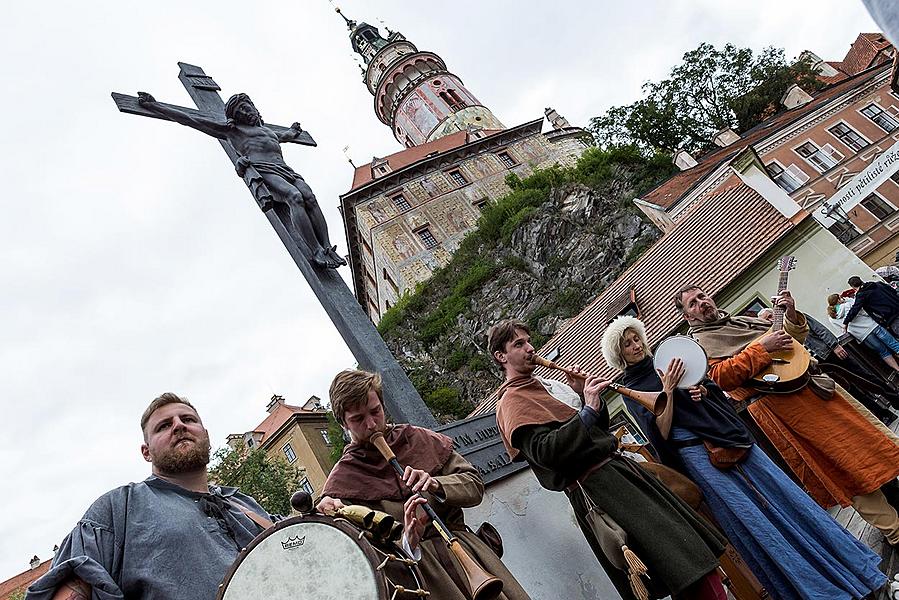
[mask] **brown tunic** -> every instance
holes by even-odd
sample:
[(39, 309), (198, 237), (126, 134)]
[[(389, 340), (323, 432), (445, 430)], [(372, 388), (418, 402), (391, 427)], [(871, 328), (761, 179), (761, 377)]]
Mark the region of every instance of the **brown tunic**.
[[(483, 498), (484, 486), (477, 469), (454, 450), (443, 463), (429, 472), (442, 486), (443, 498), (439, 500), (430, 494), (425, 494), (437, 514), (456, 535), (462, 547), (487, 571), (503, 580), (504, 590), (499, 598), (507, 600), (529, 600), (528, 595), (492, 550), (465, 526), (463, 508), (477, 506)], [(464, 578), (464, 571), (452, 553), (445, 550), (446, 545), (433, 526), (429, 525), (419, 546), (422, 554), (419, 566), (425, 579), (425, 587), (431, 593), (430, 600), (469, 600), (468, 596), (454, 580), (454, 576), (444, 564), (449, 560), (456, 575)], [(404, 499), (388, 499), (376, 500), (356, 498), (343, 494), (330, 478), (325, 488), (327, 494), (340, 499), (346, 504), (359, 504), (388, 513), (402, 524)], [(402, 484), (394, 474), (392, 480), (397, 487)], [(414, 468), (419, 467), (413, 459), (407, 462)], [(403, 455), (392, 444), (392, 448), (399, 457)], [(363, 486), (365, 481), (357, 481), (358, 486)], [(348, 460), (346, 455), (340, 462)], [(402, 495), (408, 494), (404, 489)]]

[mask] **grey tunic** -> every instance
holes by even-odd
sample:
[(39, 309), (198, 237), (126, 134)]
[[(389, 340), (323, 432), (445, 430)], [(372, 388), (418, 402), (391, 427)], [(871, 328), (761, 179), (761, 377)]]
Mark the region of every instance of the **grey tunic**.
[(238, 554), (262, 530), (242, 512), (235, 502), (265, 517), (269, 516), (253, 499), (234, 488), (211, 486), (209, 495), (187, 490), (152, 475), (142, 483), (131, 483), (108, 492), (95, 501), (61, 545), (50, 571), (31, 585), (26, 596), (27, 600), (50, 600), (59, 585), (74, 575), (92, 586), (94, 600), (150, 599), (157, 600), (212, 600), (226, 572)]

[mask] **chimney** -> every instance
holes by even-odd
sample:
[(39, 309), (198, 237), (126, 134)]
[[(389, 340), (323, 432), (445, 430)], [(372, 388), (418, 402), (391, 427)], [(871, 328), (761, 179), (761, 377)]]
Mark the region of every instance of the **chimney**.
[(567, 119), (562, 116), (553, 108), (545, 108), (545, 117), (551, 124), (554, 130), (558, 130), (570, 127), (570, 124)]
[(684, 171), (696, 166), (698, 164), (691, 154), (685, 150), (682, 149), (677, 151), (674, 157), (673, 162), (680, 170)]
[(781, 99), (781, 103), (785, 108), (790, 109), (805, 105), (813, 99), (809, 94), (796, 84), (794, 84), (789, 87), (784, 95)]
[(740, 136), (730, 128), (724, 128), (715, 134), (713, 141), (717, 146), (724, 147), (729, 146), (740, 139)]
[(274, 394), (271, 398), (266, 408), (267, 413), (271, 414), (279, 405), (283, 405), (285, 403), (285, 399), (281, 395)]
[(799, 61), (803, 61), (809, 64), (810, 68), (820, 75), (826, 77), (832, 77), (838, 75), (839, 71), (825, 61), (819, 56), (813, 52), (806, 50), (799, 55)]
[(40, 565), (41, 561), (37, 555), (34, 555), (30, 561), (30, 569), (33, 569), (32, 570), (36, 568)]

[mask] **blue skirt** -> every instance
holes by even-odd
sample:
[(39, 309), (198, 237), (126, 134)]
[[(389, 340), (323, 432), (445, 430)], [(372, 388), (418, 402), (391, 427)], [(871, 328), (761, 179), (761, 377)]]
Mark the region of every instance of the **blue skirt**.
[(859, 599), (883, 586), (888, 579), (878, 568), (882, 559), (842, 527), (797, 486), (755, 445), (739, 468), (752, 483), (751, 487), (737, 469), (722, 471), (711, 465), (704, 446), (686, 446), (678, 450), (691, 479), (699, 485), (714, 516), (748, 566), (773, 597), (782, 600), (845, 600)]

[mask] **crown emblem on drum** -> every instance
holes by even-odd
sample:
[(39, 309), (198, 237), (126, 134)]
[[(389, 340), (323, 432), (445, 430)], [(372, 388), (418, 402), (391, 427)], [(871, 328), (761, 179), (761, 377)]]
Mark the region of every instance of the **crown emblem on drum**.
[(305, 541), (305, 535), (301, 537), (299, 536), (290, 537), (286, 540), (281, 542), (282, 547), (284, 550), (288, 550), (297, 548), (303, 545)]

